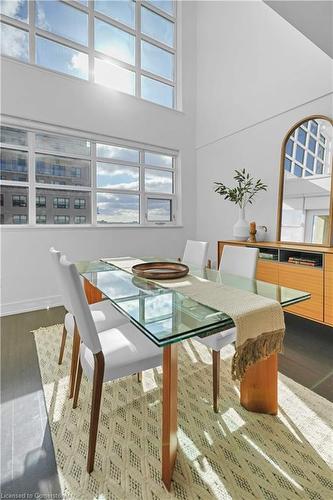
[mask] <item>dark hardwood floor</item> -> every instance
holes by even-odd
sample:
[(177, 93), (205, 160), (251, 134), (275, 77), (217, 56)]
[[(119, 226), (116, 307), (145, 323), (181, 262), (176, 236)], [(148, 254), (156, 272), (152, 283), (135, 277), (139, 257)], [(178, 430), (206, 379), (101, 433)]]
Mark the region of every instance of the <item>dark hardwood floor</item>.
[(30, 332), (42, 326), (47, 326), (63, 322), (65, 310), (62, 307), (9, 316), (1, 318), (1, 453), (1, 489), (2, 499), (7, 494), (25, 494), (25, 499), (30, 494), (34, 495), (38, 493), (46, 498), (51, 498), (50, 494), (57, 494), (61, 495), (51, 435), (48, 423), (35, 344), (33, 336)]
[[(1, 496), (12, 494), (39, 494), (47, 498), (50, 494), (61, 496), (51, 436), (47, 418), (36, 350), (33, 336), (29, 331), (45, 326), (63, 322), (64, 308), (49, 309), (5, 317), (1, 321), (1, 435)], [(333, 402), (333, 328), (328, 327), (290, 315), (286, 315), (286, 324), (285, 353), (280, 355), (279, 370), (284, 374)]]

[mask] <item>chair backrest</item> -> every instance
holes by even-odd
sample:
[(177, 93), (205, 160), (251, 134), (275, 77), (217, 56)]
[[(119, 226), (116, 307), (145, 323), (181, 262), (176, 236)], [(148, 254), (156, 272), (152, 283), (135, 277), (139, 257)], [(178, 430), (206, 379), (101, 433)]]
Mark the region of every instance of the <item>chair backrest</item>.
[(62, 272), (62, 277), (67, 289), (76, 323), (78, 327), (81, 340), (87, 348), (91, 350), (93, 354), (97, 353), (101, 351), (101, 345), (88, 303), (83, 289), (81, 283), (79, 275), (75, 265), (67, 260), (65, 256), (60, 257), (60, 264)]
[(251, 279), (255, 279), (259, 249), (255, 248), (241, 247), (225, 245), (223, 249), (219, 270), (226, 273), (240, 276)]
[(62, 274), (62, 270), (60, 264), (60, 259), (63, 254), (59, 251), (51, 247), (49, 251), (51, 255), (53, 263), (54, 263), (55, 272), (57, 277), (57, 281), (59, 286), (63, 301), (63, 304), (65, 308), (68, 312), (72, 313), (72, 308), (69, 297), (67, 288), (66, 287), (63, 281)]
[(182, 262), (201, 268), (206, 267), (207, 263), (208, 246), (208, 242), (189, 240), (187, 241), (183, 257)]

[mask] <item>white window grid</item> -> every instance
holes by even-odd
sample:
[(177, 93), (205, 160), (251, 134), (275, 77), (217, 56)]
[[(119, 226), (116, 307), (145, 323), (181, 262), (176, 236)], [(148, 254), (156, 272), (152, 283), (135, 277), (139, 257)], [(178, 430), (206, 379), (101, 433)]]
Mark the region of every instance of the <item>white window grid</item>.
[[(177, 108), (177, 59), (176, 55), (177, 51), (177, 0), (174, 1), (174, 15), (171, 15), (160, 9), (152, 3), (141, 0), (132, 0), (135, 4), (135, 27), (134, 29), (100, 12), (94, 10), (94, 0), (89, 0), (87, 6), (74, 0), (56, 0), (61, 2), (88, 14), (88, 46), (86, 46), (40, 28), (35, 25), (35, 12), (36, 8), (35, 1), (28, 1), (28, 23), (2, 14), (0, 16), (0, 20), (6, 24), (19, 28), (29, 33), (29, 63), (36, 65), (35, 50), (35, 42), (38, 35), (44, 38), (61, 44), (65, 46), (87, 54), (89, 63), (88, 81), (95, 83), (94, 72), (95, 58), (98, 58), (134, 72), (135, 74), (135, 96), (141, 97), (141, 76), (146, 76), (157, 81), (168, 85), (173, 88), (173, 108)], [(94, 49), (94, 22), (95, 18), (105, 22), (130, 34), (135, 37), (135, 64), (133, 65), (98, 51)], [(174, 56), (174, 70), (173, 81), (153, 73), (145, 70), (141, 68), (141, 41), (145, 41), (153, 45), (166, 51)], [(171, 47), (141, 32), (141, 6), (146, 8), (174, 24), (174, 45)], [(59, 74), (74, 78), (81, 78), (65, 73)], [(60, 72), (44, 68), (48, 71)]]
[[(325, 141), (325, 144), (320, 141), (320, 128), (318, 123), (316, 136), (311, 130), (311, 123), (315, 122), (315, 120), (309, 120), (308, 122), (301, 124), (299, 128), (302, 128), (306, 134), (306, 141), (305, 145), (298, 140), (298, 129), (289, 137), (288, 142), (291, 141), (293, 144), (293, 151), (291, 155), (285, 152), (285, 158), (291, 160), (291, 169), (290, 173), (295, 175), (294, 171), (296, 165), (302, 168), (302, 177), (320, 176), (325, 174), (324, 170), (325, 164), (326, 149), (327, 141)], [(298, 161), (296, 158), (297, 146), (301, 147), (304, 151), (304, 155), (303, 162)], [(310, 155), (314, 160), (313, 170), (307, 167), (308, 155)], [(317, 174), (316, 171), (317, 162), (321, 163), (323, 167), (323, 171), (322, 174)], [(310, 138), (314, 139), (316, 143), (314, 152), (309, 149)], [(319, 155), (319, 149), (320, 145), (325, 151), (322, 159)]]
[[(37, 189), (50, 190), (54, 191), (57, 198), (56, 191), (81, 192), (91, 193), (91, 224), (80, 224), (80, 227), (110, 227), (173, 226), (179, 223), (178, 199), (179, 195), (179, 174), (177, 166), (177, 153), (161, 148), (141, 147), (125, 142), (98, 140), (93, 140), (88, 137), (84, 138), (90, 142), (90, 155), (84, 155), (63, 153), (59, 151), (37, 148), (35, 137), (37, 133), (45, 133), (59, 137), (69, 138), (69, 135), (54, 133), (44, 130), (30, 130), (26, 128), (16, 127), (12, 124), (8, 125), (2, 122), (2, 126), (6, 126), (27, 132), (27, 146), (4, 143), (0, 143), (0, 149), (28, 152), (28, 181), (0, 180), (0, 186), (23, 187), (28, 188), (28, 223), (24, 226), (41, 227), (54, 227), (54, 224), (36, 224), (36, 208)], [(86, 186), (40, 183), (36, 182), (36, 156), (40, 153), (65, 158), (90, 160), (90, 186)], [(139, 196), (139, 224), (111, 223), (103, 224), (97, 222), (97, 193), (104, 193), (115, 194), (135, 194)], [(99, 161), (126, 167), (135, 166), (139, 168), (139, 190), (104, 188), (97, 187), (97, 165)], [(173, 172), (173, 188), (172, 193), (152, 192), (145, 191), (145, 169)], [(139, 152), (139, 162), (134, 162), (104, 158), (96, 156), (96, 144), (100, 144), (124, 148), (133, 149)], [(150, 198), (171, 201), (171, 222), (158, 221), (154, 222), (148, 221), (147, 205)], [(172, 167), (163, 167), (144, 163), (144, 157), (145, 151), (172, 157)], [(78, 227), (78, 224), (66, 224), (66, 227)], [(3, 224), (2, 227), (7, 226), (13, 226)], [(77, 136), (70, 136), (77, 139)]]

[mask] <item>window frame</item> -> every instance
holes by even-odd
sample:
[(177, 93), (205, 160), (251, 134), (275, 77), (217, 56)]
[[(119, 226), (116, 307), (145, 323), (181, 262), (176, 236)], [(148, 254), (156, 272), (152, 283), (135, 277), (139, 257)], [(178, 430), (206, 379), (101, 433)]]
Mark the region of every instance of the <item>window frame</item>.
[[(28, 181), (14, 181), (0, 180), (0, 186), (23, 187), (28, 188), (28, 224), (0, 224), (1, 229), (7, 228), (12, 229), (17, 227), (24, 228), (55, 228), (59, 227), (74, 228), (119, 228), (178, 227), (182, 225), (181, 214), (180, 156), (179, 151), (170, 149), (133, 142), (102, 136), (95, 134), (74, 133), (58, 127), (47, 126), (39, 127), (23, 125), (10, 120), (0, 124), (5, 127), (15, 128), (27, 132), (27, 146), (12, 145), (5, 143), (0, 143), (0, 148), (18, 150), (27, 152), (28, 158)], [(37, 205), (36, 207), (37, 189), (44, 189), (52, 191), (86, 192), (90, 194), (90, 211), (91, 223), (83, 224), (40, 224), (36, 222)], [(40, 153), (51, 154), (56, 156), (89, 160), (91, 165), (90, 176), (91, 182), (90, 186), (46, 184), (36, 182), (35, 156)], [(139, 194), (139, 223), (135, 224), (119, 223), (109, 223), (103, 224), (97, 222), (97, 192), (125, 194)], [(97, 164), (99, 160), (106, 163), (139, 167), (139, 190), (104, 188), (97, 187)], [(90, 141), (90, 155), (77, 155), (70, 153), (62, 153), (36, 147), (35, 137), (36, 133), (45, 133), (65, 138), (70, 137)], [(173, 193), (148, 192), (144, 190), (144, 176), (145, 168), (173, 172)], [(139, 151), (139, 162), (132, 162), (115, 159), (96, 157), (96, 143), (125, 148), (131, 148)], [(170, 222), (148, 221), (148, 198), (170, 199), (172, 212)], [(144, 152), (172, 156), (172, 167), (162, 167), (144, 163)], [(80, 211), (76, 209), (78, 216)], [(66, 196), (62, 193), (60, 197)]]
[[(133, 95), (117, 89), (117, 91), (131, 95), (167, 109), (178, 110), (181, 101), (178, 80), (179, 55), (177, 47), (177, 41), (179, 37), (180, 21), (179, 2), (174, 0), (174, 11), (172, 15), (160, 9), (150, 2), (143, 0), (133, 0), (135, 4), (135, 27), (133, 28), (94, 9), (94, 1), (90, 0), (86, 6), (78, 1), (65, 0), (57, 0), (88, 15), (88, 45), (86, 46), (50, 32), (36, 26), (35, 21), (36, 8), (35, 1), (28, 1), (28, 19), (27, 23), (0, 13), (0, 21), (6, 24), (28, 32), (28, 61), (22, 61), (16, 58), (5, 55), (0, 56), (20, 63), (33, 65), (40, 69), (78, 80), (100, 85), (94, 79), (95, 58), (101, 59), (131, 71), (135, 73), (135, 91)], [(36, 64), (36, 40), (37, 36), (60, 44), (88, 55), (88, 75), (87, 79), (41, 66)], [(134, 36), (135, 60), (133, 65), (120, 60), (95, 49), (94, 45), (95, 29), (95, 18)], [(145, 41), (172, 54), (174, 63), (173, 74), (173, 81), (141, 68), (141, 41)], [(172, 47), (153, 38), (141, 32), (141, 7), (145, 8), (174, 24), (174, 43)], [(173, 87), (173, 103), (171, 107), (143, 98), (141, 91), (141, 79), (142, 75)]]

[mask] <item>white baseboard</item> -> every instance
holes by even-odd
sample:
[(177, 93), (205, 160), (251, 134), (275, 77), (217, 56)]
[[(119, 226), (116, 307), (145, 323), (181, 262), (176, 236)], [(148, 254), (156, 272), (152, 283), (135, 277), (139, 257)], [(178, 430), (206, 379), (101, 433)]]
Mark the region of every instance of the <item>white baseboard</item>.
[(58, 296), (40, 297), (25, 301), (19, 301), (5, 304), (1, 304), (0, 309), (0, 316), (5, 316), (22, 313), (59, 306), (63, 305), (63, 301), (60, 295), (56, 295)]

